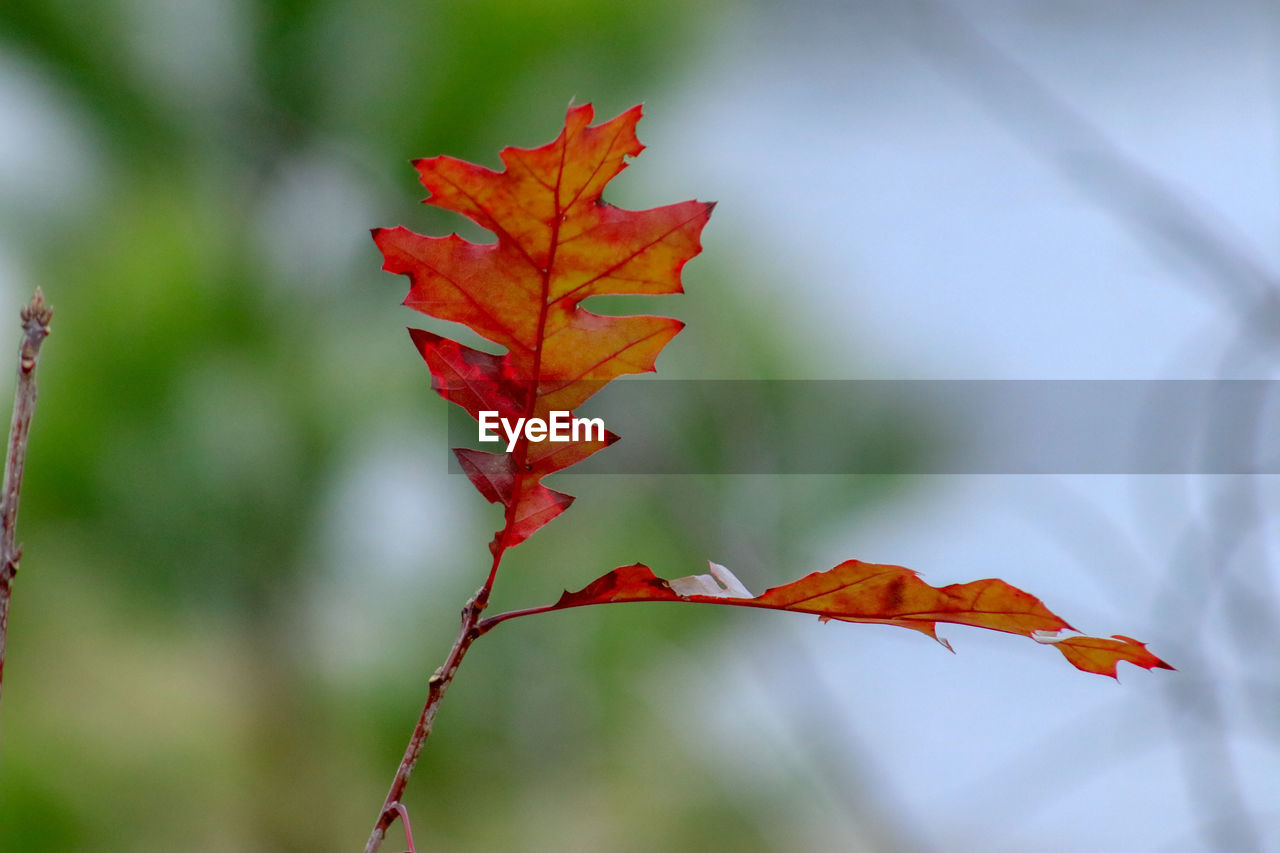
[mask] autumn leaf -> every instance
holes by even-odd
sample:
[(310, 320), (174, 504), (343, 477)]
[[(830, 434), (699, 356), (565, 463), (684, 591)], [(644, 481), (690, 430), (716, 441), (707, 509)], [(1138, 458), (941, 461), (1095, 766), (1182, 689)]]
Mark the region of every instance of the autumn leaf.
[[(383, 270), (409, 275), (411, 285), (404, 304), (432, 317), (462, 323), (506, 351), (494, 356), (432, 333), (411, 329), (412, 339), (431, 370), (434, 389), (478, 418), (481, 411), (494, 411), (512, 423), (574, 409), (606, 383), (624, 374), (652, 371), (659, 352), (684, 325), (675, 319), (653, 316), (603, 317), (580, 307), (584, 298), (607, 294), (669, 294), (681, 292), (680, 269), (701, 250), (699, 239), (714, 204), (692, 201), (633, 213), (602, 201), (603, 188), (643, 149), (634, 132), (642, 111), (639, 106), (593, 128), (591, 105), (570, 107), (564, 129), (555, 141), (536, 149), (508, 148), (501, 152), (502, 173), (445, 156), (414, 161), (431, 204), (463, 214), (496, 236), (495, 244), (474, 244), (454, 235), (439, 237), (420, 236), (402, 227), (372, 231), (385, 260)], [(609, 432), (603, 440), (531, 443), (522, 437), (509, 454), (455, 449), (464, 472), (488, 500), (504, 504), (507, 522), (490, 547), (496, 552), (522, 541), (569, 506), (573, 498), (541, 485), (542, 478), (588, 457), (618, 438)]]
[(827, 571), (814, 573), (753, 597), (727, 568), (711, 562), (710, 574), (667, 580), (659, 578), (646, 566), (637, 564), (614, 569), (577, 592), (565, 592), (554, 605), (495, 617), (482, 624), (483, 631), (512, 616), (599, 604), (633, 602), (682, 602), (738, 606), (812, 614), (820, 619), (893, 625), (920, 631), (951, 649), (950, 643), (935, 633), (937, 622), (954, 623), (1025, 636), (1057, 648), (1072, 665), (1084, 671), (1116, 677), (1118, 662), (1127, 661), (1145, 669), (1174, 668), (1148, 651), (1144, 644), (1127, 637), (1096, 638), (1082, 635), (1035, 597), (999, 579), (987, 579), (937, 588), (926, 583), (913, 571), (904, 567), (849, 560)]
[[(501, 173), (445, 156), (414, 161), (431, 204), (463, 214), (495, 235), (496, 243), (474, 244), (457, 236), (423, 237), (402, 227), (373, 230), (387, 271), (408, 275), (411, 289), (403, 303), (432, 317), (462, 323), (505, 350), (501, 355), (481, 351), (434, 333), (411, 328), (411, 338), (429, 368), (436, 391), (478, 419), (486, 411), (514, 422), (574, 409), (611, 380), (624, 374), (652, 371), (659, 352), (683, 326), (675, 319), (650, 316), (604, 317), (582, 309), (581, 301), (597, 294), (678, 294), (682, 266), (700, 251), (700, 235), (714, 205), (693, 201), (632, 213), (603, 202), (601, 191), (643, 148), (635, 135), (639, 106), (593, 128), (591, 106), (570, 106), (562, 134), (540, 149), (503, 149)], [(827, 620), (889, 624), (914, 629), (937, 640), (936, 623), (948, 622), (1016, 634), (1056, 647), (1077, 669), (1114, 676), (1122, 659), (1145, 668), (1171, 668), (1137, 641), (1121, 635), (1105, 638), (1083, 636), (1031, 595), (1000, 580), (989, 579), (935, 588), (904, 567), (849, 561), (753, 597), (725, 568), (713, 565), (711, 574), (666, 581), (639, 564), (616, 569), (553, 605), (503, 614), (480, 621), (481, 634), (507, 618), (580, 606), (629, 601), (679, 601), (806, 612)], [(486, 499), (505, 506), (505, 523), (490, 545), (495, 561), (484, 590), (486, 598), (503, 551), (528, 537), (566, 509), (574, 498), (543, 486), (543, 478), (583, 460), (618, 439), (609, 433), (565, 442), (514, 440), (507, 453), (454, 449), (463, 471)]]

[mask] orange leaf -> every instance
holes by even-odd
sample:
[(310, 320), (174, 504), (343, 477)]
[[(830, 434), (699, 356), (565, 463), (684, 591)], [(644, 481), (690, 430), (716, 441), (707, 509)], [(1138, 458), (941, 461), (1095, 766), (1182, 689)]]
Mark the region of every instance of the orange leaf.
[[(402, 227), (373, 230), (387, 271), (409, 275), (411, 286), (404, 304), (436, 318), (459, 322), (507, 350), (501, 357), (481, 352), (437, 335), (411, 329), (413, 340), (431, 369), (435, 390), (473, 415), (490, 410), (510, 420), (547, 417), (553, 411), (571, 411), (609, 381), (621, 375), (654, 370), (656, 355), (684, 324), (671, 318), (648, 316), (602, 317), (579, 306), (586, 297), (605, 294), (666, 294), (682, 292), (679, 271), (700, 249), (699, 237), (714, 204), (691, 201), (639, 212), (621, 210), (600, 200), (605, 185), (643, 148), (635, 134), (640, 106), (593, 128), (591, 105), (570, 107), (564, 130), (556, 140), (537, 149), (508, 148), (501, 152), (502, 173), (444, 156), (414, 162), (429, 195), (427, 203), (461, 213), (497, 236), (496, 244), (473, 244), (455, 235), (441, 238), (417, 235)], [(567, 508), (572, 498), (541, 486), (541, 478), (587, 457), (616, 439), (611, 433), (602, 441), (531, 445), (522, 438), (510, 453), (456, 451), (468, 476), (486, 498), (507, 507), (507, 525), (492, 546), (496, 550), (518, 543)]]
[(934, 588), (908, 568), (849, 560), (825, 572), (818, 572), (753, 597), (727, 569), (712, 562), (710, 575), (698, 575), (669, 581), (656, 577), (648, 567), (638, 564), (615, 569), (577, 592), (565, 592), (557, 603), (538, 612), (598, 604), (644, 601), (677, 601), (783, 610), (818, 615), (821, 619), (896, 625), (925, 633), (950, 649), (950, 644), (935, 634), (936, 623), (945, 622), (1022, 635), (1055, 646), (1073, 666), (1084, 671), (1116, 677), (1117, 664), (1123, 660), (1147, 669), (1174, 668), (1146, 650), (1144, 643), (1118, 635), (1109, 639), (1079, 635), (1070, 625), (1049, 610), (1039, 599), (996, 578)]

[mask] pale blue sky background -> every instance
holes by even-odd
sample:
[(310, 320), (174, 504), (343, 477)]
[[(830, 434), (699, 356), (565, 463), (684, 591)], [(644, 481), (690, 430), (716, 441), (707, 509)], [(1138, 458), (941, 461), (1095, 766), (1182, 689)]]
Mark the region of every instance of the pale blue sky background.
[[(780, 316), (814, 331), (806, 378), (1280, 378), (1275, 343), (1237, 347), (1240, 313), (1197, 253), (1151, 229), (1149, 219), (1108, 208), (1097, 200), (1123, 191), (1095, 161), (1117, 153), (1186, 203), (1228, 251), (1272, 270), (1280, 264), (1280, 14), (1267, 3), (1163, 4), (968, 2), (954, 5), (996, 52), (1014, 61), (1055, 100), (1050, 106), (972, 63), (970, 33), (942, 35), (901, 10), (828, 6), (829, 16), (812, 17), (779, 8), (745, 19), (724, 37), (677, 110), (651, 110), (651, 173), (720, 201), (708, 250), (728, 250), (749, 232), (771, 274), (755, 280)], [(1087, 632), (1138, 636), (1178, 666), (1178, 674), (1121, 669), (1121, 684), (1074, 674), (1050, 651), (960, 628), (944, 630), (959, 652), (954, 657), (905, 632), (802, 623), (745, 620), (719, 651), (715, 676), (691, 663), (690, 693), (701, 698), (705, 743), (746, 772), (793, 766), (798, 780), (839, 778), (841, 755), (884, 780), (872, 798), (921, 849), (954, 849), (958, 837), (980, 850), (1217, 850), (1248, 835), (1213, 835), (1213, 823), (1243, 806), (1264, 849), (1280, 849), (1273, 632), (1252, 633), (1218, 584), (1239, 582), (1270, 609), (1278, 571), (1280, 485), (1275, 478), (929, 477), (916, 491), (814, 548), (814, 570), (849, 556), (912, 566), (936, 584), (997, 575), (1033, 591)], [(1069, 109), (1114, 149), (1092, 150), (1035, 129), (1043, 110)], [(797, 715), (815, 720), (804, 732), (782, 722)], [(809, 753), (796, 744), (828, 725)], [(834, 823), (814, 846), (839, 844)], [(779, 637), (809, 658), (797, 667)], [(747, 741), (768, 744), (757, 753), (736, 749)], [(1236, 777), (1239, 800), (1218, 782)]]

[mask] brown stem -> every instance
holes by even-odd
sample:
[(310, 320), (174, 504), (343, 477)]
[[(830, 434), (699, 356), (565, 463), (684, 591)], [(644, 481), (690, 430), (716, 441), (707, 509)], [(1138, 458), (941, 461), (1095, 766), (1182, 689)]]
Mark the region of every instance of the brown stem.
[[(476, 628), (480, 615), (487, 603), (495, 573), (502, 551), (498, 550), (489, 578), (484, 586), (475, 593), (462, 609), (459, 633), (445, 663), (430, 677), (428, 696), (373, 830), (366, 844), (365, 853), (377, 853), (389, 827), (397, 817), (406, 814), (400, 799), (430, 733), (439, 706), (466, 652), (479, 634)], [(405, 826), (408, 833), (407, 820)]]
[(8, 620), (13, 580), (18, 570), (22, 547), (15, 543), (17, 513), (31, 418), (35, 408), (36, 394), (35, 374), (42, 342), (48, 333), (53, 308), (45, 303), (42, 291), (38, 287), (31, 301), (21, 311), (23, 336), (20, 348), (14, 406), (4, 473), (3, 488), (0, 498), (0, 688), (2, 688)]
[[(493, 559), (486, 581), (462, 609), (459, 633), (445, 663), (430, 677), (428, 696), (380, 813), (365, 847), (365, 853), (377, 853), (388, 829), (398, 815), (408, 814), (401, 802), (404, 789), (431, 731), (438, 707), (468, 649), (481, 632), (477, 627), (480, 622), (480, 616), (486, 607), (503, 557), (511, 542), (512, 531), (515, 525), (514, 500), (504, 514), (504, 525), (492, 546)], [(528, 445), (523, 443), (516, 448), (517, 462), (523, 466)], [(514, 493), (519, 494), (519, 476)]]

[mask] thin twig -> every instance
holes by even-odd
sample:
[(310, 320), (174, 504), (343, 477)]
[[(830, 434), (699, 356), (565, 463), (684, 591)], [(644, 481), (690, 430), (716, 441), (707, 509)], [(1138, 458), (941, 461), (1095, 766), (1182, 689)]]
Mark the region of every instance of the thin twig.
[(23, 336), (20, 348), (17, 382), (0, 505), (0, 688), (2, 688), (9, 611), (13, 580), (17, 572), (22, 549), (15, 542), (17, 513), (30, 425), (36, 402), (35, 374), (42, 342), (49, 333), (53, 308), (45, 303), (42, 291), (38, 287), (31, 301), (21, 311)]
[(389, 827), (398, 816), (406, 813), (400, 801), (406, 785), (432, 729), (433, 723), (440, 704), (466, 652), (477, 637), (476, 625), (490, 586), (486, 584), (467, 602), (462, 611), (459, 634), (445, 662), (430, 678), (428, 696), (384, 803), (383, 807), (365, 848), (365, 853), (377, 853)]
[[(492, 544), (493, 559), (487, 578), (482, 586), (467, 602), (462, 610), (458, 636), (443, 665), (436, 670), (429, 680), (428, 696), (371, 834), (366, 844), (365, 853), (378, 853), (387, 830), (398, 816), (407, 818), (407, 810), (401, 801), (406, 785), (432, 729), (439, 706), (464, 656), (471, 645), (482, 633), (478, 628), (480, 617), (488, 603), (503, 556), (510, 545), (515, 522), (514, 510), (510, 506), (505, 513), (504, 526)], [(527, 452), (527, 443), (522, 441), (516, 452), (522, 464)], [(412, 848), (407, 819), (405, 823), (406, 836)]]

